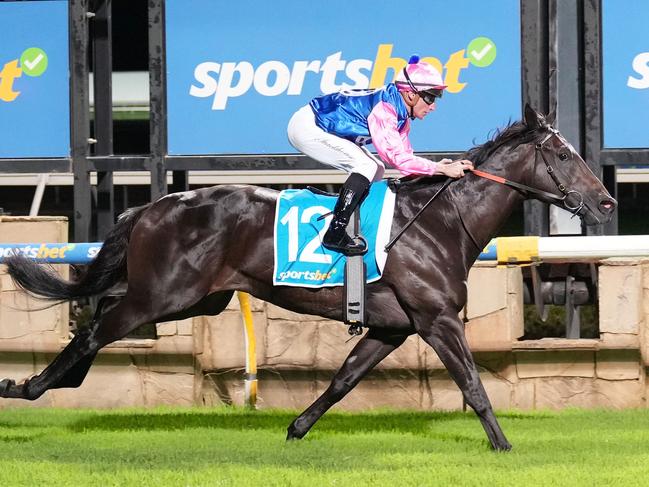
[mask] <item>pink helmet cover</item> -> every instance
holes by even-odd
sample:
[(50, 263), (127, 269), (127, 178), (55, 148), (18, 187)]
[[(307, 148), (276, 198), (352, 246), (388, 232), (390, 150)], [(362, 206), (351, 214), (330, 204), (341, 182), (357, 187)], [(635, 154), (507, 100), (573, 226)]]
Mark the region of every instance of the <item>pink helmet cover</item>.
[[(418, 56), (412, 56), (404, 69), (407, 70), (407, 74), (411, 81), (418, 90), (437, 89), (444, 89), (447, 87), (444, 82), (440, 72), (430, 64), (419, 61)], [(403, 70), (400, 70), (395, 79), (395, 83), (400, 91), (413, 91), (404, 74)]]

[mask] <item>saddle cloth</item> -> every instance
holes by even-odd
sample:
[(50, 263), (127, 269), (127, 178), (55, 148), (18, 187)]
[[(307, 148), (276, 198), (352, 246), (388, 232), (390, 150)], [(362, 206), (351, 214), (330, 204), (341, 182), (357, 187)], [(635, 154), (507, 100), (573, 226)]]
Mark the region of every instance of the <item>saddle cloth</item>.
[[(273, 285), (280, 285), (317, 288), (322, 287), (342, 286), (344, 282), (344, 269), (346, 258), (343, 254), (329, 250), (322, 246), (322, 239), (334, 215), (330, 215), (319, 221), (319, 217), (332, 211), (337, 200), (337, 196), (317, 194), (307, 189), (295, 190), (289, 189), (281, 192), (277, 201), (274, 232), (274, 262)], [(389, 239), (394, 210), (395, 194), (388, 186), (387, 181), (380, 181), (371, 185), (369, 194), (361, 205), (361, 234), (367, 240), (369, 249), (364, 256), (364, 261), (367, 267), (367, 283), (380, 279), (387, 257), (384, 248)]]

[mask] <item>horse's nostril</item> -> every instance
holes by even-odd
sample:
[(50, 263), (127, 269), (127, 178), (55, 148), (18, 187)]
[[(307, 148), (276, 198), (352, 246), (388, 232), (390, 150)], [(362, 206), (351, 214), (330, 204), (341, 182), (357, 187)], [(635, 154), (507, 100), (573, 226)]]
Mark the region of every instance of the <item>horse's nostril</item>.
[(599, 206), (603, 213), (610, 213), (615, 210), (615, 209), (617, 205), (616, 201), (611, 199), (605, 199), (600, 201)]

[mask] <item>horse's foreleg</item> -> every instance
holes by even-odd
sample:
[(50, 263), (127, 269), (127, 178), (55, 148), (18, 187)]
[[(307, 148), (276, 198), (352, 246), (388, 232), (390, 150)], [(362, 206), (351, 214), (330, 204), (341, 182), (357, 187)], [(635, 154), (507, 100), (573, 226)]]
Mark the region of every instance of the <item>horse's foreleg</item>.
[(465, 336), (463, 324), (455, 314), (440, 315), (432, 326), (418, 327), (418, 333), (435, 351), (460, 389), (466, 401), (477, 414), (485, 430), (492, 447), (496, 450), (511, 450), (511, 445), (507, 440), (493, 412), (491, 404), (481, 381)]
[(341, 368), (335, 375), (329, 387), (314, 403), (292, 422), (288, 429), (287, 440), (301, 439), (324, 413), (351, 391), (366, 374), (384, 358), (401, 345), (410, 333), (391, 330), (370, 329), (352, 350)]

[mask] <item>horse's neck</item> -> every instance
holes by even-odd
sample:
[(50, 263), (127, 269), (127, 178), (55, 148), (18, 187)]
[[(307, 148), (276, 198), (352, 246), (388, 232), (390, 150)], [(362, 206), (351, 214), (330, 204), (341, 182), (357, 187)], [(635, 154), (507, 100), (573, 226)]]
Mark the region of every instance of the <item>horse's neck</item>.
[[(499, 183), (473, 175), (468, 175), (456, 186), (452, 187), (453, 199), (461, 216), (463, 227), (472, 245), (474, 252), (468, 255), (469, 264), (471, 264), (506, 221), (517, 205), (521, 203), (524, 198), (516, 190)], [(531, 170), (529, 154), (522, 146), (520, 150), (522, 157), (514, 157), (510, 154), (502, 157), (497, 153), (480, 166), (481, 170), (515, 181), (524, 181), (526, 171)]]

